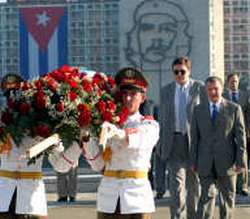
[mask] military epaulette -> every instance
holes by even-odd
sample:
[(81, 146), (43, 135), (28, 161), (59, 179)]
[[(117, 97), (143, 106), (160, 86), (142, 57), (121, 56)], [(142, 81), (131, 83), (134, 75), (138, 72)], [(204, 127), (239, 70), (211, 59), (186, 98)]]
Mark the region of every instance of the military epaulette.
[(149, 115), (144, 115), (142, 118), (142, 120), (155, 120), (153, 116)]

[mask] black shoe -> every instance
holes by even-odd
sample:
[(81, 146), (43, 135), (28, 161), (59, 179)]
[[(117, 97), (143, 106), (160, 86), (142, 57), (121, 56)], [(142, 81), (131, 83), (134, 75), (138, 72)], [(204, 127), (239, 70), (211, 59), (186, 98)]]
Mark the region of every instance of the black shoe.
[(246, 191), (242, 190), (240, 193), (241, 196), (249, 196), (249, 193)]
[(75, 200), (76, 202), (75, 197), (69, 197), (69, 202), (75, 202)]
[(67, 197), (59, 197), (57, 201), (58, 202), (67, 202)]
[(158, 192), (155, 197), (157, 199), (162, 199), (164, 194), (165, 193)]

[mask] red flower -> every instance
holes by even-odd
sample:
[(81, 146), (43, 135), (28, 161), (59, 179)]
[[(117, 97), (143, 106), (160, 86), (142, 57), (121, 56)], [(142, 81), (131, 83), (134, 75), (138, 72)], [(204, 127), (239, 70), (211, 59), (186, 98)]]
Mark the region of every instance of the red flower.
[(112, 89), (115, 85), (115, 82), (113, 78), (110, 76), (108, 76), (108, 82), (110, 85)]
[(58, 86), (56, 80), (52, 78), (48, 78), (47, 83), (49, 88), (52, 92), (56, 92), (56, 90)]
[(59, 82), (64, 81), (65, 77), (64, 73), (57, 70), (54, 71), (48, 74), (48, 77), (52, 77), (53, 78), (57, 81)]
[(84, 80), (82, 82), (82, 87), (84, 91), (88, 92), (88, 93), (92, 91), (93, 89), (92, 85), (88, 82), (88, 81)]
[(82, 127), (89, 125), (89, 124), (91, 121), (91, 112), (88, 110), (84, 110), (86, 111), (81, 112), (79, 116), (77, 121), (78, 121), (79, 126)]
[(95, 90), (97, 96), (100, 97), (102, 96), (103, 92), (99, 87), (96, 87)]
[(36, 82), (34, 83), (36, 88), (39, 90), (41, 90), (43, 86), (42, 87), (42, 82), (40, 80), (36, 80), (38, 81), (34, 81)]
[(100, 73), (96, 73), (93, 77), (92, 81), (93, 85), (97, 85), (100, 89), (105, 90), (106, 90), (107, 86), (106, 81), (105, 83), (105, 79)]
[(78, 85), (76, 81), (72, 80), (71, 80), (67, 82), (69, 83), (67, 84), (69, 84), (71, 88), (73, 88), (77, 89), (78, 87)]
[(87, 106), (84, 104), (79, 104), (77, 107), (78, 112), (84, 111), (88, 110)]
[(114, 112), (116, 110), (116, 106), (114, 102), (110, 101), (107, 101), (107, 107), (109, 111)]
[(99, 100), (98, 105), (97, 103), (98, 108), (101, 112), (105, 112), (106, 110), (106, 104), (103, 100)]
[(9, 112), (4, 112), (1, 117), (1, 121), (5, 124), (7, 125), (11, 124), (11, 123), (13, 120), (12, 114)]
[(85, 126), (89, 124), (92, 118), (91, 116), (91, 112), (88, 108), (86, 104), (79, 104), (77, 107), (78, 111), (80, 114), (77, 121), (78, 121), (79, 126), (81, 127)]
[(23, 102), (24, 103), (20, 103), (19, 106), (19, 111), (22, 112), (20, 113), (24, 115), (27, 114), (30, 110), (31, 106), (27, 103)]
[(23, 82), (21, 88), (21, 90), (25, 91), (30, 89), (31, 87), (30, 83), (26, 82)]
[(50, 136), (51, 135), (51, 131), (50, 127), (46, 124), (41, 124), (37, 126), (34, 128), (34, 130), (36, 135), (46, 138)]
[(69, 98), (71, 102), (72, 100), (72, 102), (77, 98), (77, 94), (71, 91), (69, 91)]
[(35, 102), (36, 106), (38, 109), (42, 109), (45, 108), (46, 104), (46, 98), (44, 93), (42, 92), (44, 91), (38, 91), (35, 95)]
[(96, 73), (93, 77), (92, 81), (93, 79), (93, 84), (99, 84), (104, 80), (101, 74), (100, 73)]
[(62, 102), (58, 103), (57, 103), (55, 107), (58, 112), (63, 112), (64, 110), (64, 103)]
[(102, 117), (104, 121), (106, 121), (111, 122), (113, 117), (111, 112), (107, 111), (105, 111), (104, 113), (103, 111)]
[(118, 113), (119, 120), (118, 123), (119, 125), (123, 125), (126, 120), (127, 120), (129, 113), (128, 109), (125, 107), (119, 112), (121, 113)]
[(74, 72), (76, 68), (75, 67), (67, 66), (69, 65), (64, 65), (58, 69), (60, 70), (58, 71), (65, 73), (70, 73)]

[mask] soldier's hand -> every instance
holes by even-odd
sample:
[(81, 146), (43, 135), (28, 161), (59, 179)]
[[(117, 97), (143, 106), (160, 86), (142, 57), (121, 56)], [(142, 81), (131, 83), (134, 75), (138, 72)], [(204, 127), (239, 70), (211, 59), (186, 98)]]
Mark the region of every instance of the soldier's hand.
[(60, 153), (64, 151), (64, 147), (61, 141), (59, 144), (55, 144), (51, 146), (52, 151), (58, 153)]
[(108, 138), (116, 137), (122, 139), (126, 137), (126, 134), (124, 130), (119, 128), (113, 124), (112, 124), (108, 122), (104, 122), (102, 126), (102, 128), (106, 129), (106, 133), (105, 133), (107, 138), (110, 139)]

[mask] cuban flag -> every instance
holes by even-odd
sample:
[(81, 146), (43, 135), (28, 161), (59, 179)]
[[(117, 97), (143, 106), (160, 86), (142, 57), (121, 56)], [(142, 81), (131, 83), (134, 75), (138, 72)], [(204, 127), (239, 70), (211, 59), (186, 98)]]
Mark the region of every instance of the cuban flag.
[(67, 47), (67, 9), (64, 7), (28, 7), (26, 8), (20, 8), (19, 14), (20, 56), (20, 72), (23, 78), (27, 80), (36, 78), (57, 68), (68, 62), (67, 58), (68, 54)]

